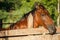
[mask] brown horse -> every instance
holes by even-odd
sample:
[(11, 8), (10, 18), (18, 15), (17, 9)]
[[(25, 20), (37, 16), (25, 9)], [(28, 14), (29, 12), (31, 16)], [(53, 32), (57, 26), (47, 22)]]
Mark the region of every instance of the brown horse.
[[(21, 29), (28, 28), (28, 20), (27, 20), (29, 16), (29, 15), (33, 16), (33, 24), (32, 22), (33, 28), (38, 28), (36, 27), (42, 26), (50, 32), (50, 34), (55, 34), (56, 32), (56, 28), (52, 19), (49, 14), (49, 13), (43, 5), (40, 5), (36, 4), (34, 9), (28, 13), (24, 15), (24, 17), (20, 20), (14, 24), (10, 25), (9, 29)], [(32, 20), (31, 19), (31, 21), (32, 21)]]

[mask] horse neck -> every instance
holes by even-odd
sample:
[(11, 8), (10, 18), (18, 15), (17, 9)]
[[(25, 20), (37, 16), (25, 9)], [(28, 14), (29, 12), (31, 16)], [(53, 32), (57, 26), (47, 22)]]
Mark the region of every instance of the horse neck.
[(34, 17), (34, 28), (38, 27), (39, 25), (39, 17), (38, 13), (35, 13), (33, 19)]

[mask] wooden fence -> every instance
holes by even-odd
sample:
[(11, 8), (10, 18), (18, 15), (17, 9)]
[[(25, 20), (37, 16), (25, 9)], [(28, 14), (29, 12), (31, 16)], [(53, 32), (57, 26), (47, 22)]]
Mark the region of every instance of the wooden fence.
[(50, 35), (48, 31), (49, 30), (47, 30), (42, 27), (43, 28), (32, 28), (24, 29), (14, 30), (10, 30), (0, 31), (0, 40), (60, 40), (60, 28), (57, 28), (57, 33), (53, 35)]

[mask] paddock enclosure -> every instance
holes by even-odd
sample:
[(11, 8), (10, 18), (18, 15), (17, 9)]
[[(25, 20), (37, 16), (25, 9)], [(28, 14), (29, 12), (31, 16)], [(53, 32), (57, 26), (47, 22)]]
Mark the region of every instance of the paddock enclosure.
[(32, 28), (24, 29), (14, 30), (10, 30), (0, 31), (0, 40), (60, 40), (60, 27), (57, 27), (57, 31), (56, 34), (52, 35), (49, 34), (48, 30), (47, 30), (42, 27), (43, 28)]

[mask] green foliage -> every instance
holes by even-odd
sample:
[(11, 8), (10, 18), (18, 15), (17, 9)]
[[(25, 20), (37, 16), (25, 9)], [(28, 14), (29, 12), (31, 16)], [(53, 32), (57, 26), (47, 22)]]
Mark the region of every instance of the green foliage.
[(8, 13), (1, 10), (0, 11), (0, 19), (3, 19), (7, 17), (8, 15)]
[[(13, 7), (9, 10), (14, 9), (16, 9), (10, 12), (6, 12), (5, 10), (0, 10), (0, 19), (3, 19), (4, 18), (3, 22), (12, 23), (10, 22), (15, 22), (21, 19), (22, 16), (32, 10), (33, 8), (34, 3), (37, 2), (40, 4), (40, 3), (45, 6), (47, 10), (48, 10), (52, 18), (52, 20), (53, 18), (55, 23), (56, 23), (57, 17), (58, 16), (57, 5), (58, 1), (56, 0), (5, 0), (3, 1), (7, 3), (11, 6)], [(10, 5), (11, 4), (13, 5)], [(8, 5), (7, 4), (7, 6), (8, 6)], [(3, 16), (2, 17), (2, 15), (3, 15)]]
[(5, 0), (9, 3), (13, 3), (14, 6), (12, 6), (16, 8), (14, 9), (19, 9), (21, 5), (22, 5), (21, 0)]

